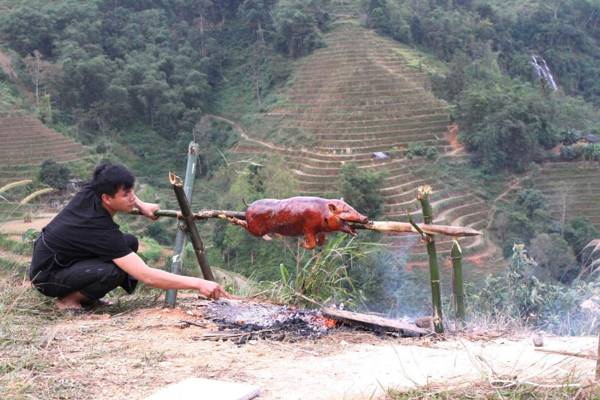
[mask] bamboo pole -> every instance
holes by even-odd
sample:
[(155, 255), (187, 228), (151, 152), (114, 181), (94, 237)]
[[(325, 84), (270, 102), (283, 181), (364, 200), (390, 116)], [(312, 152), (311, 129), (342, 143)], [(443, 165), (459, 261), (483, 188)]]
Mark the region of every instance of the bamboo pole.
[[(195, 173), (198, 154), (198, 144), (193, 141), (191, 141), (188, 146), (186, 170), (183, 191), (187, 201), (191, 203), (193, 194), (193, 184), (195, 180)], [(185, 223), (179, 224), (175, 239), (170, 269), (173, 274), (181, 274), (186, 236)], [(168, 306), (173, 307), (175, 306), (177, 294), (177, 290), (173, 289), (167, 289), (165, 299)], [(179, 212), (180, 218), (181, 220), (181, 212)]]
[(190, 240), (192, 244), (204, 278), (208, 280), (215, 281), (215, 279), (205, 254), (203, 244), (196, 226), (194, 218), (187, 199), (183, 190), (183, 185), (180, 178), (170, 172), (169, 177), (170, 183), (172, 184), (176, 197), (181, 209), (182, 218), (186, 225)]
[[(442, 310), (440, 283), (440, 277), (434, 236), (428, 233), (426, 246), (429, 260), (431, 289), (432, 293), (433, 317), (433, 322), (435, 333), (444, 333)], [(430, 186), (420, 186), (417, 191), (417, 198), (421, 204), (423, 215), (423, 219), (426, 224), (431, 224), (433, 220), (433, 214), (431, 204), (429, 200), (429, 196), (432, 190)]]
[(456, 240), (454, 240), (451, 252), (451, 256), (453, 268), (453, 274), (452, 278), (453, 284), (453, 292), (455, 307), (456, 317), (460, 325), (464, 325), (465, 319), (464, 293), (463, 284), (462, 261), (462, 249)]
[[(419, 233), (417, 229), (410, 223), (393, 221), (372, 221), (366, 224), (352, 223), (349, 225), (355, 229), (364, 229), (387, 233), (395, 232), (396, 233)], [(468, 227), (461, 227), (444, 225), (424, 224), (416, 224), (417, 227), (427, 234), (433, 235), (438, 234), (455, 237), (462, 237), (482, 235), (482, 232), (476, 230)], [(229, 220), (229, 218), (235, 218), (245, 220), (245, 212), (222, 210), (203, 210), (192, 214), (193, 219), (198, 220), (203, 220), (211, 218), (215, 218)], [(155, 212), (155, 216), (182, 219), (182, 215), (180, 211), (170, 210), (160, 210)], [(134, 210), (129, 214), (142, 215), (138, 210)]]

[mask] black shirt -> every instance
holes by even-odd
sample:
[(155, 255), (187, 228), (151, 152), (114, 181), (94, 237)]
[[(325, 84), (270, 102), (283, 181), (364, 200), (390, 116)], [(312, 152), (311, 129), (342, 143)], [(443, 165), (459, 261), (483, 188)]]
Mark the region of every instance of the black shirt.
[(68, 266), (77, 261), (96, 258), (107, 261), (125, 256), (132, 252), (117, 224), (113, 220), (111, 215), (102, 205), (100, 199), (89, 186), (85, 186), (68, 204), (60, 213), (56, 215), (42, 231), (41, 239), (43, 246), (36, 245), (36, 253), (39, 247), (45, 254), (34, 254), (30, 271), (34, 274), (44, 267), (50, 256), (54, 256), (54, 261), (62, 266)]

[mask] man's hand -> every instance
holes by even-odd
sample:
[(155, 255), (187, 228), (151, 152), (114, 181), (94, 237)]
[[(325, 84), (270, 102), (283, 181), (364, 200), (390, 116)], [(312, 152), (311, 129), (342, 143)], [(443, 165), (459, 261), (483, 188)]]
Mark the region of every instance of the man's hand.
[(202, 295), (210, 299), (229, 298), (231, 298), (230, 294), (225, 291), (220, 285), (214, 282), (206, 280), (200, 279), (199, 285), (197, 289)]
[(136, 196), (135, 206), (139, 209), (142, 214), (143, 215), (152, 220), (156, 220), (160, 217), (154, 215), (154, 213), (160, 209), (160, 205), (152, 203), (147, 203), (142, 201)]

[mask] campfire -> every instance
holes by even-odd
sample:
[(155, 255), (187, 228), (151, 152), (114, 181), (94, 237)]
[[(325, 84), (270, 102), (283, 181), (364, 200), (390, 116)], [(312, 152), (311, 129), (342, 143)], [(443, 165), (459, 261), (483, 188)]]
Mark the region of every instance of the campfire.
[(371, 315), (354, 313), (333, 308), (327, 308), (320, 310), (299, 309), (294, 307), (249, 301), (225, 300), (217, 301), (203, 301), (197, 305), (202, 308), (204, 318), (217, 324), (219, 330), (207, 333), (195, 339), (204, 340), (229, 340), (239, 344), (243, 344), (253, 339), (264, 339), (291, 342), (308, 339), (317, 339), (337, 329), (367, 330), (380, 334), (391, 334), (395, 336), (419, 336), (431, 333), (405, 321), (391, 320)]

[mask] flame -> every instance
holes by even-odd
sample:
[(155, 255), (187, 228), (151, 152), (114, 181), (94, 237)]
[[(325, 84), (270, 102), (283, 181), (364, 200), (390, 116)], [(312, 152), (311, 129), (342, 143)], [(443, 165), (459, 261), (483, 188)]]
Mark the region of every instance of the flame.
[(337, 323), (337, 320), (333, 319), (329, 319), (324, 317), (324, 324), (327, 329), (331, 329), (336, 327)]

